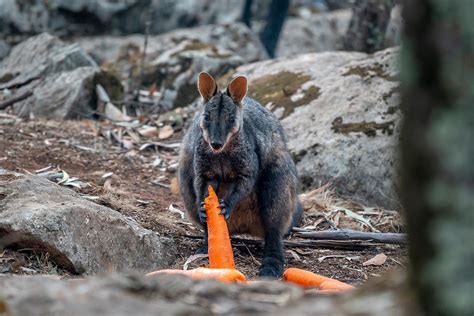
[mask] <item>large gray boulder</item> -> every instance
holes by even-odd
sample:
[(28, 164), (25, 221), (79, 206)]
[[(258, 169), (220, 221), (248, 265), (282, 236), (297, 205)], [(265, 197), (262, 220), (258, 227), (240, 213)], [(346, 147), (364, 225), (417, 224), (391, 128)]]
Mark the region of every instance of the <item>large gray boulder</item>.
[(11, 49), (10, 45), (5, 41), (1, 39), (0, 40), (0, 61), (6, 57), (9, 53)]
[(33, 95), (14, 104), (14, 112), (21, 117), (63, 118), (86, 117), (91, 115), (92, 111), (90, 104), (93, 97), (93, 82), (96, 75), (101, 71), (96, 67), (80, 67), (73, 70), (58, 73), (48, 76), (41, 80), (37, 80), (17, 90), (18, 95), (31, 91)]
[(127, 78), (132, 82), (141, 82), (145, 87), (156, 84), (160, 93), (159, 107), (161, 111), (166, 111), (179, 106), (186, 106), (198, 97), (196, 86), (198, 72), (207, 71), (216, 76), (220, 76), (233, 69), (245, 63), (262, 60), (268, 58), (265, 50), (257, 37), (244, 25), (240, 23), (235, 23), (231, 25), (210, 25), (186, 29), (181, 29), (156, 36), (151, 36), (148, 41), (145, 69), (142, 77), (141, 68), (142, 54), (144, 35), (134, 35), (122, 37), (90, 37), (78, 39), (78, 43), (100, 64), (105, 63), (113, 66), (120, 72), (123, 78)]
[[(343, 39), (349, 26), (352, 15), (352, 10), (348, 9), (342, 9), (333, 11), (311, 14), (304, 16), (288, 18), (285, 22), (277, 48), (277, 56), (282, 57), (291, 56), (305, 53), (331, 51), (342, 49)], [(400, 44), (400, 36), (402, 23), (401, 14), (401, 7), (398, 5), (392, 9), (391, 15), (385, 36), (385, 47), (395, 46)]]
[(141, 227), (134, 221), (111, 209), (86, 200), (73, 191), (62, 187), (42, 177), (17, 174), (0, 169), (0, 247), (13, 249), (26, 248), (49, 254), (50, 258), (59, 266), (73, 273), (82, 273), (89, 274), (107, 271), (151, 271), (172, 265), (176, 254), (176, 249), (171, 240)]
[(26, 6), (23, 0), (2, 0), (0, 7), (0, 32), (9, 33), (16, 32), (30, 34), (40, 33), (46, 31), (50, 32), (56, 35), (63, 35), (110, 34), (122, 34), (141, 33), (145, 31), (147, 21), (152, 21), (149, 29), (152, 34), (165, 32), (182, 27), (189, 27), (208, 24), (219, 24), (236, 22), (241, 16), (243, 5), (241, 0), (214, 1), (210, 0), (190, 0), (180, 1), (158, 0), (130, 0), (126, 1), (100, 0), (93, 1), (87, 0), (51, 0), (46, 2), (42, 0), (31, 0)]
[(73, 44), (67, 45), (57, 38), (47, 33), (43, 33), (39, 35), (31, 37), (17, 45), (12, 49), (10, 54), (0, 63), (0, 89), (17, 87), (49, 75), (72, 70), (81, 67), (93, 67), (98, 65), (77, 45)]
[(344, 35), (347, 31), (352, 14), (350, 9), (339, 10), (315, 14), (313, 14), (305, 18), (301, 17), (291, 17), (286, 20), (277, 47), (277, 56), (282, 57), (313, 52), (333, 51), (341, 48)]
[(55, 37), (46, 33), (29, 38), (14, 47), (6, 58), (0, 62), (0, 89), (11, 89), (16, 92), (11, 98), (23, 97), (14, 104), (14, 112), (24, 117), (30, 116), (62, 119), (67, 118), (82, 117), (90, 115), (94, 106), (94, 83), (99, 82), (105, 77), (103, 72), (92, 58), (77, 44), (67, 44)]
[(302, 182), (305, 187), (319, 186), (329, 182), (333, 183), (339, 192), (371, 206), (380, 206), (388, 208), (398, 208), (398, 179), (397, 172), (399, 131), (401, 122), (396, 61), (398, 48), (391, 48), (372, 55), (353, 52), (332, 52), (308, 54), (290, 58), (268, 61), (241, 66), (237, 69), (237, 73), (247, 75), (250, 79), (249, 94), (280, 117), (289, 139), (288, 145), (295, 159)]

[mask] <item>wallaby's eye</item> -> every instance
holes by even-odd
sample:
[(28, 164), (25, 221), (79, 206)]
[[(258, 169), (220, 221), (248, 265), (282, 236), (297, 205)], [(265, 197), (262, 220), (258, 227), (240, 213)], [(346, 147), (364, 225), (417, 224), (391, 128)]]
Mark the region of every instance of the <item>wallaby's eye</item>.
[(205, 122), (209, 122), (210, 120), (209, 113), (208, 115), (207, 113), (203, 115), (204, 120)]
[(235, 117), (231, 117), (230, 116), (229, 121), (230, 124), (234, 124), (235, 122)]

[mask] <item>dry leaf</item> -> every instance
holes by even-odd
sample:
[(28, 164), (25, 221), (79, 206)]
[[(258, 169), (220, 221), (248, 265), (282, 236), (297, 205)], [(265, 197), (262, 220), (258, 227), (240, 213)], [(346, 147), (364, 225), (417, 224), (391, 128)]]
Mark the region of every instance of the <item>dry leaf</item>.
[(140, 129), (139, 128), (138, 133), (141, 135), (145, 137), (153, 137), (158, 136), (159, 133), (157, 128), (155, 127), (144, 127)]
[(125, 149), (130, 150), (134, 145), (132, 141), (128, 138), (123, 138), (122, 140), (122, 144)]
[(150, 96), (153, 97), (154, 97), (157, 90), (156, 82), (154, 82), (150, 87), (148, 91)]
[(111, 186), (112, 179), (108, 179), (104, 182), (103, 186), (105, 191), (112, 192), (113, 192), (112, 185)]
[(290, 253), (294, 260), (299, 261), (301, 261), (301, 258), (295, 251), (291, 250), (287, 250), (286, 252)]
[(157, 167), (161, 165), (163, 161), (164, 160), (160, 158), (162, 157), (157, 156), (159, 157), (156, 157), (154, 161), (152, 162), (152, 166), (155, 167)]
[(193, 254), (195, 255), (191, 255), (186, 261), (183, 266), (183, 270), (187, 270), (188, 269), (188, 265), (193, 262), (200, 259), (209, 257), (208, 256), (208, 254)]
[(180, 209), (176, 207), (172, 204), (171, 203), (169, 207), (168, 208), (168, 209), (170, 212), (179, 214), (179, 215), (183, 220), (185, 217), (185, 216), (184, 212), (180, 210)]
[(116, 107), (116, 106), (109, 102), (110, 103), (106, 103), (104, 111), (104, 115), (109, 119), (112, 121), (129, 121), (132, 119), (121, 111)]
[(175, 177), (170, 180), (170, 188), (171, 192), (175, 194), (179, 194), (180, 191), (179, 186), (178, 180), (177, 177)]
[(108, 172), (104, 174), (100, 177), (103, 179), (105, 179), (113, 175), (115, 173), (111, 172)]
[(52, 168), (52, 166), (50, 165), (46, 167), (41, 169), (35, 170), (34, 173), (37, 174), (48, 171), (48, 170)]
[(159, 130), (158, 138), (161, 139), (166, 139), (172, 136), (174, 132), (173, 127), (169, 125), (162, 126)]
[(387, 258), (387, 256), (383, 253), (379, 254), (368, 260), (363, 263), (363, 266), (367, 266), (372, 265), (378, 266), (382, 265), (386, 262)]
[(337, 255), (326, 255), (328, 256), (323, 256), (318, 258), (319, 263), (323, 262), (325, 259), (330, 258), (343, 258), (349, 261), (356, 260), (357, 260), (361, 257), (357, 256), (353, 256)]
[(99, 131), (95, 125), (92, 121), (87, 119), (83, 119), (82, 121), (81, 119), (81, 124), (88, 129), (95, 135), (99, 135)]

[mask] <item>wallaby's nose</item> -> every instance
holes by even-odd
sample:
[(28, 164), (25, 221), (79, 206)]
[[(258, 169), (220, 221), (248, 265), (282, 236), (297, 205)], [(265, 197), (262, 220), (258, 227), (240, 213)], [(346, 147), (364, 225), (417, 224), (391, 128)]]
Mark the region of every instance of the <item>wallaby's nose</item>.
[(223, 144), (220, 142), (214, 141), (216, 142), (211, 142), (211, 146), (214, 150), (218, 150), (222, 148)]

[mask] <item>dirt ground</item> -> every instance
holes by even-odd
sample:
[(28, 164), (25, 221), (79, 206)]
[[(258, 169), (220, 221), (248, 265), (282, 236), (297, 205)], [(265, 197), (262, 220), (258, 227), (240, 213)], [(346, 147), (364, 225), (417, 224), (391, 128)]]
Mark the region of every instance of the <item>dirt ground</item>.
[[(0, 167), (24, 173), (32, 173), (50, 166), (50, 170), (63, 170), (71, 177), (77, 178), (81, 187), (68, 187), (99, 203), (108, 206), (136, 220), (146, 228), (162, 233), (174, 239), (180, 251), (173, 268), (181, 268), (201, 242), (197, 237), (201, 232), (181, 216), (184, 208), (177, 190), (175, 174), (179, 150), (174, 147), (182, 138), (182, 132), (178, 127), (172, 136), (164, 140), (158, 140), (156, 135), (143, 136), (138, 131), (140, 127), (123, 127), (104, 122), (88, 121), (48, 121), (42, 120), (20, 121), (9, 117), (5, 120), (0, 118)], [(377, 277), (385, 270), (405, 265), (407, 257), (407, 246), (379, 245), (360, 250), (342, 250), (301, 247), (286, 247), (287, 266), (306, 269), (353, 284), (360, 284), (370, 277)], [(374, 208), (364, 208), (333, 195), (329, 189), (323, 188), (316, 192), (320, 201), (305, 211), (302, 226), (311, 229), (348, 228), (389, 232), (401, 232), (404, 228), (397, 213)], [(57, 267), (44, 255), (37, 255), (25, 249), (18, 252), (7, 250), (0, 251), (0, 273), (34, 274), (45, 273), (69, 276), (67, 272)], [(233, 242), (237, 267), (250, 278), (255, 278), (260, 264), (262, 247), (253, 243), (238, 240)], [(336, 207), (343, 204), (364, 218), (370, 220), (372, 228), (344, 212)], [(388, 258), (382, 265), (363, 266), (363, 262), (383, 252)], [(189, 267), (207, 266), (207, 258), (197, 258)], [(293, 234), (288, 240), (295, 241), (301, 240)], [(172, 144), (170, 148), (164, 148), (161, 143)]]

